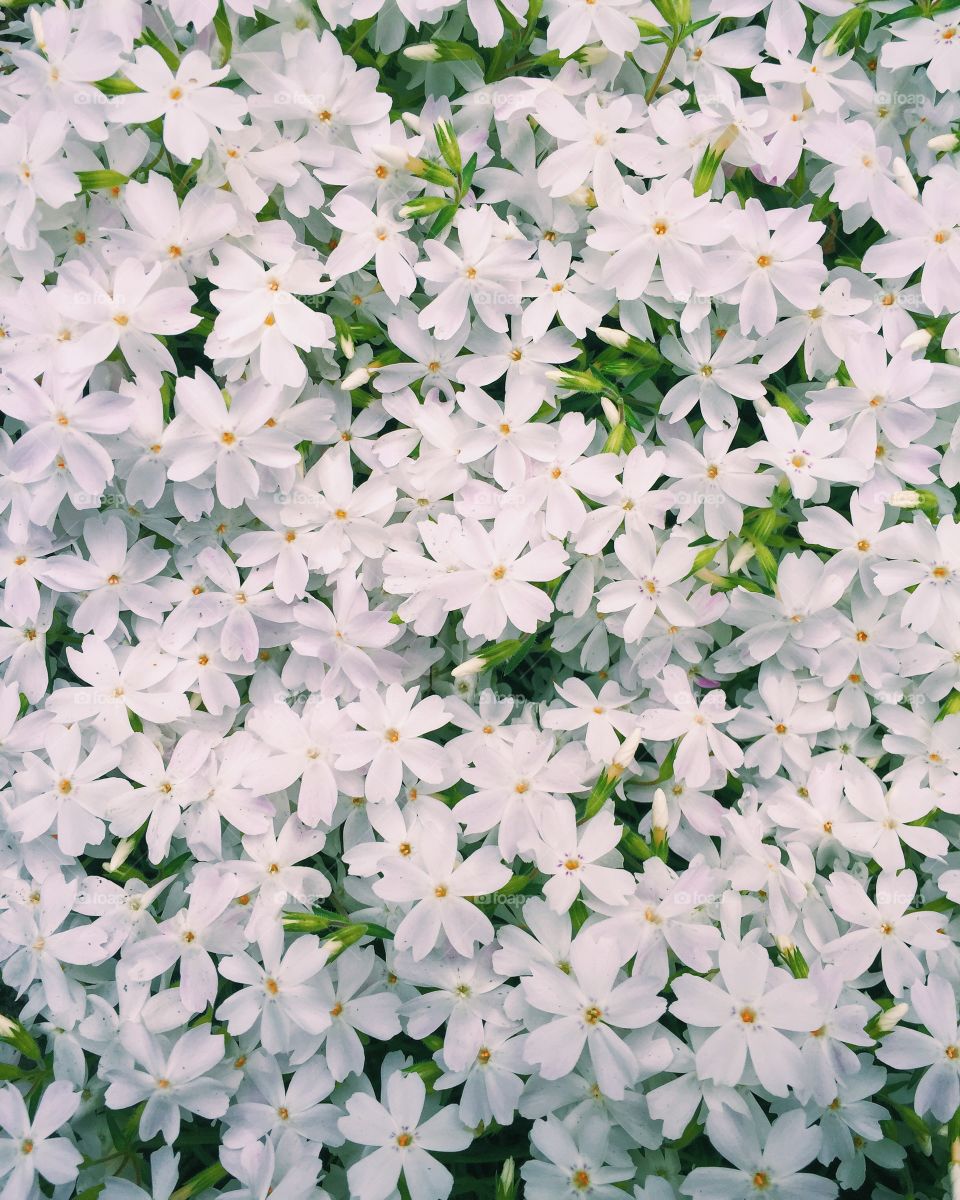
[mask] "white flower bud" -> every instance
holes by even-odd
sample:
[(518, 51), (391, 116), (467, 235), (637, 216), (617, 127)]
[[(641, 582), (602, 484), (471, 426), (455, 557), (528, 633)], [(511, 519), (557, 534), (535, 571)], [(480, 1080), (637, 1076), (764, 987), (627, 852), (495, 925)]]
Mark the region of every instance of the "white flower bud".
[(899, 157), (891, 162), (891, 170), (897, 184), (905, 193), (913, 198), (919, 197), (919, 190), (917, 184), (904, 159)]
[(29, 15), (33, 32), (34, 38), (38, 48), (42, 53), (46, 53), (46, 43), (42, 16), (38, 7), (31, 7), (29, 10)]
[(888, 502), (892, 506), (911, 509), (920, 507), (922, 500), (920, 496), (915, 492), (910, 490), (902, 490), (894, 493), (889, 497)]
[(415, 61), (430, 62), (434, 62), (439, 61), (441, 56), (438, 47), (431, 42), (416, 44), (403, 49), (404, 56)]
[(901, 343), (899, 349), (913, 352), (925, 350), (932, 340), (932, 335), (928, 329), (918, 329), (906, 336)]
[(931, 137), (927, 142), (927, 147), (936, 152), (943, 151), (949, 153), (954, 152), (960, 145), (960, 139), (954, 133), (947, 133)]
[(596, 198), (592, 188), (583, 185), (570, 194), (566, 198), (567, 202), (575, 207), (584, 208), (592, 208), (596, 206)]
[(405, 168), (410, 156), (407, 150), (390, 144), (378, 144), (373, 150), (374, 154), (386, 164), (398, 170)]
[(756, 554), (756, 550), (752, 543), (747, 541), (741, 545), (730, 560), (729, 569), (731, 575), (738, 573)]
[(893, 1030), (905, 1016), (909, 1010), (909, 1005), (901, 1003), (893, 1006), (878, 1016), (877, 1021), (877, 1027), (880, 1032), (887, 1033)]
[(601, 399), (601, 407), (610, 427), (614, 428), (621, 423), (620, 412), (616, 404), (604, 395)]
[(118, 870), (129, 857), (133, 850), (136, 844), (134, 838), (126, 838), (119, 841), (111, 858), (106, 868), (108, 872), (114, 872)]
[(600, 326), (594, 331), (599, 339), (607, 344), (622, 350), (627, 348), (630, 340), (630, 336), (626, 331), (617, 328)]
[(342, 391), (349, 392), (364, 386), (368, 383), (372, 377), (371, 371), (365, 367), (358, 367), (347, 375), (341, 382), (340, 386)]
[(481, 672), (487, 665), (486, 660), (480, 656), (476, 656), (456, 666), (452, 671), (452, 677), (458, 679), (472, 676)]
[(612, 766), (621, 771), (627, 768), (633, 759), (642, 739), (642, 733), (639, 726), (628, 734), (616, 753), (612, 761)]
[(659, 788), (655, 791), (652, 807), (652, 826), (653, 830), (658, 831), (666, 830), (669, 822), (669, 815), (666, 796), (663, 790)]
[(758, 416), (762, 417), (767, 415), (771, 411), (773, 406), (771, 404), (764, 396), (753, 401)]

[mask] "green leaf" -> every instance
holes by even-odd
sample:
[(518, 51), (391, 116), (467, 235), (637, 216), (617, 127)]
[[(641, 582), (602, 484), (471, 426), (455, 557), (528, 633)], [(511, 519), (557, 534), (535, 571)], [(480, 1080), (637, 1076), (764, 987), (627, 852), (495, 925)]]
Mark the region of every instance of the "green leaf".
[(115, 75), (98, 81), (93, 85), (102, 93), (109, 96), (140, 93), (142, 89), (124, 76)]
[(928, 12), (927, 7), (916, 4), (910, 5), (893, 13), (884, 15), (877, 23), (877, 29), (895, 22), (909, 20), (917, 18), (927, 18), (939, 16), (948, 11), (960, 8), (960, 0), (944, 0)]
[(213, 25), (222, 49), (221, 60), (221, 67), (229, 61), (232, 53), (233, 43), (233, 37), (228, 16), (225, 11), (224, 0), (220, 0), (217, 11), (213, 19)]
[(104, 169), (102, 170), (81, 171), (77, 172), (77, 178), (82, 188), (86, 191), (104, 190), (122, 186), (129, 181), (129, 177), (115, 170)]
[(150, 29), (145, 27), (139, 39), (139, 44), (148, 46), (156, 51), (162, 58), (171, 71), (176, 72), (180, 65), (180, 58), (177, 52), (169, 47), (157, 34)]

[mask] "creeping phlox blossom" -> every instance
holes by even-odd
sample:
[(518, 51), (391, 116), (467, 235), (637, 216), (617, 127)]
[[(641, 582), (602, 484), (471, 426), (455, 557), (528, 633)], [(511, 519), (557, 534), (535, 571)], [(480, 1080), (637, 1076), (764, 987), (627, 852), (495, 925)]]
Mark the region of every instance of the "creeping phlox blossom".
[(448, 1200), (834, 1200), (960, 1200), (960, 15), (953, 0), (12, 0), (0, 16), (0, 1195), (5, 1200)]

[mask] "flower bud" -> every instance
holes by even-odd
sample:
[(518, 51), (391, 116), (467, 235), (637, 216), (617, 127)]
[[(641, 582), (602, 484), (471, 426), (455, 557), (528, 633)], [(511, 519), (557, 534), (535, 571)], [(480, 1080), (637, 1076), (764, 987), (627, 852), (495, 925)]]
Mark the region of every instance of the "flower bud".
[(372, 372), (366, 367), (358, 367), (346, 375), (341, 382), (340, 387), (342, 391), (350, 392), (367, 385), (372, 377)]
[(606, 396), (602, 396), (600, 401), (602, 410), (606, 418), (608, 423), (612, 429), (621, 424), (621, 413), (617, 405)]
[(749, 541), (745, 541), (738, 549), (730, 560), (729, 569), (731, 575), (738, 573), (755, 555), (755, 548)]
[(608, 391), (608, 385), (601, 379), (590, 371), (576, 371), (561, 368), (547, 370), (544, 376), (550, 381), (567, 390), (578, 392), (600, 394)]
[(960, 140), (955, 133), (947, 133), (931, 137), (927, 142), (927, 147), (936, 152), (954, 153), (960, 146)]
[(14, 1048), (22, 1055), (36, 1062), (42, 1062), (43, 1056), (38, 1044), (30, 1033), (19, 1021), (0, 1015), (0, 1040), (6, 1042)]
[(414, 197), (399, 208), (399, 215), (405, 219), (414, 219), (435, 214), (448, 206), (452, 202), (446, 197), (426, 196)]
[(450, 121), (446, 119), (441, 119), (434, 124), (434, 132), (438, 148), (448, 167), (454, 172), (461, 172), (463, 163), (462, 157), (456, 133)]
[(494, 1200), (515, 1200), (517, 1188), (516, 1178), (515, 1163), (513, 1158), (507, 1158), (504, 1163), (496, 1179)]
[(906, 1015), (909, 1010), (909, 1006), (903, 1002), (892, 1006), (891, 1008), (879, 1014), (876, 1020), (877, 1028), (880, 1033), (887, 1033), (893, 1030), (901, 1021)]
[(655, 792), (652, 805), (651, 816), (652, 827), (651, 840), (654, 851), (661, 858), (665, 860), (667, 852), (667, 835), (669, 823), (669, 813), (665, 792), (659, 787)]
[(621, 744), (612, 761), (612, 765), (624, 770), (630, 765), (643, 738), (642, 732), (639, 726), (627, 735)]
[(105, 870), (109, 873), (114, 873), (126, 862), (136, 845), (136, 838), (126, 838), (119, 841), (112, 856)]
[(627, 332), (621, 329), (603, 326), (600, 326), (594, 331), (600, 340), (609, 345), (621, 350), (627, 349), (631, 338)]
[(916, 330), (904, 338), (900, 345), (899, 349), (912, 352), (925, 350), (929, 346), (933, 336), (930, 330), (921, 328)]
[(918, 186), (904, 159), (900, 157), (893, 159), (891, 165), (891, 171), (898, 186), (908, 195), (913, 198), (917, 198), (919, 194)]
[(487, 661), (481, 656), (476, 656), (454, 667), (451, 673), (454, 678), (458, 679), (472, 676), (480, 673), (487, 667)]
[(582, 65), (587, 66), (595, 66), (604, 62), (609, 56), (609, 52), (605, 46), (599, 45), (586, 46), (575, 52), (573, 57)]
[(347, 925), (341, 929), (332, 937), (323, 943), (323, 948), (326, 952), (325, 962), (326, 966), (352, 945), (367, 935), (368, 931), (365, 924)]
[(441, 54), (439, 48), (431, 42), (404, 47), (403, 52), (404, 56), (415, 61), (424, 62), (438, 62), (441, 58)]
[(585, 185), (583, 185), (566, 197), (567, 202), (575, 207), (592, 209), (597, 206), (597, 201), (593, 189)]

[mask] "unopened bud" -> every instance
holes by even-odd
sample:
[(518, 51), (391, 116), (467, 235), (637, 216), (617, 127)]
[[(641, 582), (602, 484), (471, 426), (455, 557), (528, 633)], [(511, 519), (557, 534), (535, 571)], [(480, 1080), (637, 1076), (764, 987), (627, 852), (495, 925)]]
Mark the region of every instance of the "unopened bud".
[(822, 52), (824, 56), (831, 57), (839, 53), (843, 53), (855, 35), (862, 18), (862, 9), (858, 3), (840, 16), (830, 29), (822, 45)]
[(12, 1046), (22, 1055), (36, 1062), (41, 1062), (43, 1057), (42, 1053), (36, 1041), (20, 1021), (0, 1015), (0, 1039)]
[(738, 573), (755, 555), (755, 547), (748, 541), (742, 544), (730, 560), (729, 569), (731, 575)]
[(753, 401), (755, 410), (760, 418), (764, 417), (771, 411), (773, 406), (771, 404), (765, 397), (759, 397)]
[(936, 152), (954, 153), (960, 146), (960, 140), (955, 133), (945, 133), (928, 139), (927, 144), (928, 148)]
[(496, 1179), (494, 1200), (515, 1200), (517, 1187), (516, 1180), (515, 1162), (513, 1158), (507, 1158), (504, 1163)]
[(889, 504), (896, 507), (913, 509), (920, 507), (921, 499), (917, 492), (905, 489), (893, 493), (888, 500)]
[(598, 44), (584, 47), (575, 52), (574, 57), (579, 64), (586, 66), (595, 66), (604, 62), (609, 56), (609, 50), (603, 45)]
[(621, 424), (622, 417), (619, 407), (611, 400), (607, 396), (602, 396), (600, 401), (601, 407), (609, 425), (612, 429)]
[(652, 804), (651, 816), (654, 847), (665, 840), (669, 822), (669, 813), (665, 792), (659, 787), (655, 792)]
[(439, 48), (431, 42), (404, 47), (403, 52), (404, 56), (415, 61), (426, 62), (435, 62), (440, 61), (441, 55)]
[(434, 124), (434, 133), (438, 148), (448, 167), (454, 172), (458, 172), (462, 170), (463, 161), (456, 133), (450, 121), (446, 119), (441, 119)]
[(341, 391), (350, 392), (367, 385), (372, 377), (372, 372), (366, 367), (358, 367), (345, 376), (340, 385)]
[(135, 847), (136, 843), (136, 839), (132, 838), (126, 838), (119, 841), (112, 856), (107, 865), (106, 869), (108, 873), (116, 872), (127, 860)]
[(597, 203), (596, 196), (592, 188), (584, 185), (567, 196), (566, 199), (568, 203), (575, 207), (592, 209), (597, 207)]
[(451, 673), (454, 678), (458, 679), (473, 676), (483, 671), (487, 665), (487, 660), (480, 656), (476, 656), (456, 666)]
[(898, 186), (908, 195), (913, 198), (917, 198), (919, 194), (918, 186), (904, 159), (899, 157), (893, 160), (891, 164), (891, 171)]
[(627, 349), (631, 339), (630, 335), (622, 329), (618, 328), (603, 326), (598, 326), (594, 332), (599, 339), (605, 343), (618, 349), (623, 350)]
[(877, 1016), (876, 1023), (878, 1032), (883, 1033), (888, 1033), (894, 1029), (902, 1020), (906, 1015), (909, 1010), (909, 1006), (904, 1003), (894, 1005)]
[(373, 153), (382, 163), (396, 170), (406, 169), (410, 156), (406, 149), (387, 143), (374, 146)]
[(608, 385), (601, 379), (590, 371), (577, 371), (560, 368), (547, 370), (544, 374), (548, 380), (567, 390), (578, 392), (601, 394), (608, 390)]
[(623, 771), (630, 765), (643, 738), (639, 725), (627, 735), (614, 756), (611, 765)]
[(921, 328), (914, 331), (905, 337), (901, 343), (899, 349), (912, 352), (925, 350), (929, 345), (932, 340), (932, 334), (930, 330)]
[(410, 200), (400, 207), (399, 214), (403, 219), (417, 219), (425, 216), (434, 215), (449, 206), (451, 202), (447, 197), (421, 196)]
[(365, 924), (347, 925), (324, 942), (322, 948), (325, 952), (325, 964), (329, 964), (352, 945), (367, 935), (368, 930)]
[(29, 10), (29, 16), (35, 41), (38, 49), (45, 54), (47, 47), (45, 39), (45, 34), (42, 16), (39, 8), (31, 6)]

